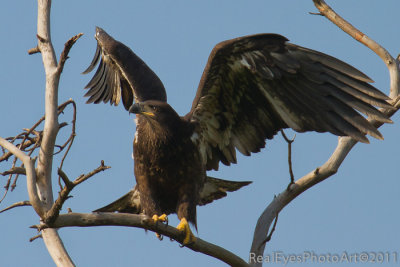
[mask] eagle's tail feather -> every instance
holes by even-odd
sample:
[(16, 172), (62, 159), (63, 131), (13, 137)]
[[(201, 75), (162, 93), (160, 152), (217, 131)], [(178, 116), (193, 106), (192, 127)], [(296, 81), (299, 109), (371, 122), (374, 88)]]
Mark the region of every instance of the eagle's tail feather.
[(249, 181), (244, 181), (240, 182), (236, 181), (225, 180), (208, 176), (202, 190), (200, 193), (200, 199), (198, 205), (202, 206), (210, 203), (216, 200), (227, 196), (227, 192), (233, 192), (238, 190), (244, 186), (246, 186), (253, 182)]
[[(220, 179), (207, 176), (205, 183), (201, 192), (200, 193), (200, 199), (198, 205), (202, 206), (210, 203), (216, 200), (227, 196), (227, 192), (231, 192), (236, 191), (245, 186), (249, 185), (252, 182), (248, 181), (240, 182)], [(133, 189), (123, 196), (110, 204), (98, 209), (92, 212), (116, 212), (138, 214), (141, 212), (140, 199), (140, 195), (136, 185)]]
[(93, 211), (94, 212), (117, 212), (126, 213), (139, 214), (141, 210), (140, 203), (140, 197), (138, 189), (137, 191), (137, 186), (136, 186), (126, 194), (120, 198), (113, 202), (103, 207)]

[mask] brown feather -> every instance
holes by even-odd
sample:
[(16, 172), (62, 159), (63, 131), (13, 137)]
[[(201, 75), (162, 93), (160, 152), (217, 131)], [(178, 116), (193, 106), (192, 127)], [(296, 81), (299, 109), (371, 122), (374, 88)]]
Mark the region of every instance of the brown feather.
[[(218, 169), (218, 160), (227, 165), (237, 160), (228, 153), (233, 146), (245, 155), (256, 152), (265, 146), (265, 139), (270, 139), (281, 129), (290, 127), (299, 132), (311, 131), (326, 132), (341, 136), (350, 136), (361, 142), (368, 142), (367, 134), (379, 139), (383, 138), (378, 130), (363, 117), (358, 111), (382, 122), (392, 122), (386, 116), (374, 107), (392, 107), (387, 101), (388, 97), (368, 83), (373, 80), (346, 63), (325, 54), (289, 43), (285, 37), (274, 34), (258, 34), (225, 41), (216, 45), (211, 53), (200, 82), (191, 110), (184, 118), (197, 125), (198, 143), (201, 151), (207, 151), (212, 153), (202, 153), (203, 160), (207, 163), (207, 169)], [(218, 127), (221, 123), (225, 127)]]

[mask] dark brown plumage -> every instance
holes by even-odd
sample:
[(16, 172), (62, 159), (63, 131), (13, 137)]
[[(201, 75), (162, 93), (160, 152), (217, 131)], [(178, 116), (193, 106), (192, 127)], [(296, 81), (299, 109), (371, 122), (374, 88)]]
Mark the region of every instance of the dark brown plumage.
[(137, 134), (134, 140), (134, 147), (135, 175), (141, 197), (141, 203), (144, 213), (150, 215), (158, 215), (176, 213), (180, 219), (185, 218), (196, 226), (196, 206), (199, 201), (199, 193), (205, 181), (206, 176), (205, 167), (202, 163), (201, 156), (195, 145), (190, 138), (194, 132), (194, 126), (187, 121), (181, 119), (178, 115), (167, 103), (154, 100), (147, 100), (147, 101), (136, 103), (131, 107), (130, 111), (138, 114), (137, 127)]
[(140, 202), (144, 213), (148, 215), (177, 212), (179, 219), (186, 218), (196, 225), (196, 205), (200, 203), (200, 193), (206, 180), (206, 170), (217, 169), (220, 161), (225, 164), (236, 163), (236, 149), (245, 155), (260, 151), (265, 145), (265, 139), (271, 139), (280, 130), (289, 127), (299, 132), (311, 131), (328, 132), (340, 136), (350, 136), (360, 142), (368, 142), (367, 134), (382, 140), (380, 132), (360, 114), (387, 123), (392, 121), (379, 111), (376, 107), (392, 108), (387, 102), (388, 97), (369, 84), (372, 80), (353, 67), (335, 58), (319, 52), (288, 43), (285, 37), (275, 34), (261, 34), (237, 38), (219, 43), (211, 52), (190, 111), (186, 116), (180, 117), (166, 102), (166, 91), (159, 79), (144, 62), (139, 59), (129, 48), (114, 39), (101, 29), (97, 27), (96, 36), (98, 43), (96, 55), (86, 73), (93, 70), (100, 57), (101, 62), (98, 70), (87, 86), (90, 103), (108, 102), (117, 105), (122, 97), (125, 109), (137, 114), (137, 128), (134, 143), (135, 174), (140, 194)]

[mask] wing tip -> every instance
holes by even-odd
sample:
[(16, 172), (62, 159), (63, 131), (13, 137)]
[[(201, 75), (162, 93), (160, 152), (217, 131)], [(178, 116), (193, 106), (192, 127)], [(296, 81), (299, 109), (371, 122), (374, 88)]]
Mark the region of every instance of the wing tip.
[(369, 139), (365, 136), (361, 137), (356, 137), (358, 138), (353, 137), (351, 138), (356, 138), (354, 139), (362, 143), (366, 144), (370, 144), (370, 143)]
[[(99, 60), (100, 56), (102, 50), (98, 42), (97, 45), (95, 53), (93, 58), (90, 64), (82, 73), (83, 75), (86, 74), (90, 73), (96, 66)], [(97, 32), (97, 29), (96, 30)]]

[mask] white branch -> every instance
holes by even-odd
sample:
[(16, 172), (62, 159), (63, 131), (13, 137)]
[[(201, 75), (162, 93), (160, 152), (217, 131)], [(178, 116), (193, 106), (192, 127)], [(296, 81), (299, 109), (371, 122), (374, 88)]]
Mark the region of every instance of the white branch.
[(13, 144), (4, 139), (0, 137), (0, 145), (6, 149), (18, 158), (24, 165), (26, 170), (27, 186), (30, 202), (32, 206), (40, 217), (43, 217), (45, 212), (42, 206), (42, 204), (38, 196), (36, 185), (35, 159), (33, 159), (28, 156)]
[[(58, 122), (58, 115), (57, 111), (58, 105), (58, 88), (60, 76), (57, 66), (57, 62), (54, 50), (52, 45), (50, 31), (50, 20), (51, 0), (38, 0), (38, 22), (37, 26), (38, 48), (42, 55), (43, 64), (46, 75), (45, 104), (45, 120), (42, 143), (39, 153), (39, 158), (37, 168), (37, 185), (44, 208), (46, 212), (50, 209), (54, 201), (53, 198), (51, 174), (52, 170), (54, 149), (56, 138), (59, 129)], [(55, 229), (45, 229), (42, 236), (50, 254), (57, 266), (75, 266), (64, 247), (61, 239)]]
[(67, 267), (71, 267), (75, 266), (73, 262), (65, 248), (61, 239), (59, 236), (58, 231), (55, 229), (44, 229), (42, 232), (42, 236), (47, 249), (48, 249), (50, 255), (57, 266)]
[(57, 112), (58, 102), (58, 85), (60, 76), (57, 72), (57, 66), (56, 59), (50, 36), (50, 18), (51, 0), (38, 0), (38, 47), (41, 53), (46, 76), (45, 101), (45, 123), (43, 133), (43, 137), (39, 155), (37, 170), (38, 180), (38, 187), (42, 201), (45, 205), (47, 210), (50, 209), (53, 202), (53, 197), (51, 175), (55, 142), (59, 127), (58, 126), (58, 116)]

